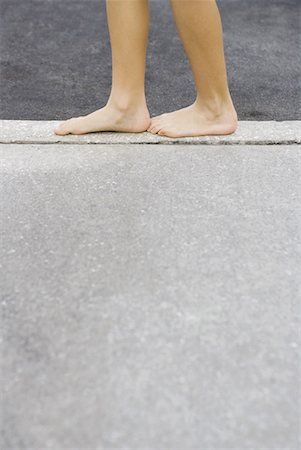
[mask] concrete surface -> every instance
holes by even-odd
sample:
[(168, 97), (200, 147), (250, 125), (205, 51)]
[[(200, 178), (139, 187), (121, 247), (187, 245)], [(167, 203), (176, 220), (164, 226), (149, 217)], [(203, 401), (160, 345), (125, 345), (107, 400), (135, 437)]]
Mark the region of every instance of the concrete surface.
[(177, 144), (241, 144), (259, 144), (263, 145), (268, 144), (301, 144), (301, 121), (292, 121), (280, 122), (272, 121), (268, 122), (248, 121), (243, 121), (239, 122), (237, 131), (231, 135), (225, 136), (210, 136), (183, 138), (171, 138), (163, 137), (149, 133), (120, 133), (112, 132), (92, 133), (87, 135), (77, 136), (70, 135), (62, 137), (55, 135), (53, 131), (59, 122), (53, 121), (0, 121), (0, 143), (49, 143), (82, 144), (86, 143), (95, 144)]
[(249, 146), (53, 145), (0, 145), (1, 160), (2, 296), (3, 449), (52, 450), (227, 450), (296, 450), (300, 448), (300, 340), (299, 335), (300, 249), (300, 146)]
[[(0, 0), (0, 56), (0, 96), (1, 100), (0, 119), (58, 120), (90, 112), (105, 104), (110, 91), (111, 75), (111, 61), (104, 0)], [(225, 47), (230, 87), (240, 120), (301, 120), (301, 87), (300, 74), (301, 68), (300, 37), (300, 0), (220, 0), (219, 4), (224, 25)], [(148, 104), (152, 115), (183, 107), (194, 101), (195, 95), (191, 72), (175, 28), (168, 0), (150, 0), (151, 14), (151, 25), (147, 64), (146, 84)]]

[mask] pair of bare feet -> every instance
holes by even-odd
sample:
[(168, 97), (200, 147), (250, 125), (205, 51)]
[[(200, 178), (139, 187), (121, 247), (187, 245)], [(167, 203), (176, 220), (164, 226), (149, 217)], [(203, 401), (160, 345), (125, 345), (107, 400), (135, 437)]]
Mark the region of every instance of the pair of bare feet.
[(185, 108), (151, 118), (146, 103), (142, 102), (140, 104), (120, 106), (110, 102), (104, 107), (86, 116), (69, 119), (62, 123), (54, 130), (57, 135), (75, 134), (79, 135), (94, 132), (108, 131), (129, 132), (141, 132), (148, 131), (152, 133), (175, 138), (180, 137), (208, 135), (225, 135), (233, 133), (237, 127), (237, 116), (233, 105), (230, 100), (227, 105), (217, 107), (212, 105), (206, 106), (200, 105), (197, 101), (193, 104)]

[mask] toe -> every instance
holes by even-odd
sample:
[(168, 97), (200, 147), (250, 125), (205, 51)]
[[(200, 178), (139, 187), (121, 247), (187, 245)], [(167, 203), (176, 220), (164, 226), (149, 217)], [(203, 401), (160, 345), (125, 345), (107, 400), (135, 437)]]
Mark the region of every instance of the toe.
[(63, 122), (54, 130), (57, 135), (65, 135), (70, 133), (71, 132), (70, 127), (71, 123), (71, 119)]
[(55, 134), (61, 136), (67, 135), (69, 133), (64, 131), (60, 128), (58, 128), (54, 130)]
[(147, 131), (151, 131), (151, 129), (157, 126), (159, 122), (158, 120), (152, 119), (151, 120), (151, 121), (147, 130)]
[(162, 124), (156, 124), (158, 125), (154, 125), (150, 130), (150, 131), (152, 134), (156, 134), (161, 130), (162, 126)]
[(152, 132), (158, 127), (158, 124), (151, 123), (151, 125), (149, 127), (147, 131)]
[(64, 133), (64, 128), (62, 124), (60, 125), (56, 128), (54, 130), (55, 134), (59, 135), (63, 135)]
[(162, 136), (171, 137), (176, 138), (174, 137), (179, 137), (177, 132), (176, 129), (169, 127), (162, 127), (158, 134)]

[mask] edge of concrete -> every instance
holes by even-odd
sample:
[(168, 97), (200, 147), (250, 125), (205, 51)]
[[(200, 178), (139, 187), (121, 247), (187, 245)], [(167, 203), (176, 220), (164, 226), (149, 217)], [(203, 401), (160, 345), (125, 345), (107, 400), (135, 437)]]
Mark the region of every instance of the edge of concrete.
[(293, 144), (301, 144), (301, 121), (240, 121), (236, 132), (232, 135), (220, 136), (208, 136), (177, 138), (170, 138), (152, 134), (147, 132), (139, 133), (127, 133), (109, 132), (93, 133), (85, 135), (70, 135), (61, 137), (54, 134), (53, 130), (60, 121), (40, 121), (18, 120), (0, 120), (0, 143), (5, 144), (205, 144), (214, 145), (229, 144), (246, 145), (254, 144), (258, 145)]

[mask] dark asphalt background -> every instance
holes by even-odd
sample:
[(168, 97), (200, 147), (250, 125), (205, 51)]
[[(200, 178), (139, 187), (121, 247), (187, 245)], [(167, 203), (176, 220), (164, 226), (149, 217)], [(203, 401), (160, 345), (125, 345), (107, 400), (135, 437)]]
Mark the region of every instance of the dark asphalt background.
[[(1, 81), (0, 86), (1, 104), (0, 119), (27, 119), (44, 120), (61, 119), (90, 112), (105, 104), (110, 91), (111, 75), (111, 65), (109, 41), (104, 0), (0, 0), (1, 10)], [(301, 119), (300, 104), (300, 56), (298, 51), (300, 27), (300, 0), (220, 0), (219, 4), (224, 27), (225, 47), (230, 87), (240, 120), (284, 120)], [(156, 114), (186, 106), (194, 100), (195, 94), (191, 72), (175, 28), (168, 0), (154, 0), (149, 2), (151, 7), (151, 26), (148, 53), (146, 82), (147, 96), (151, 114)]]

